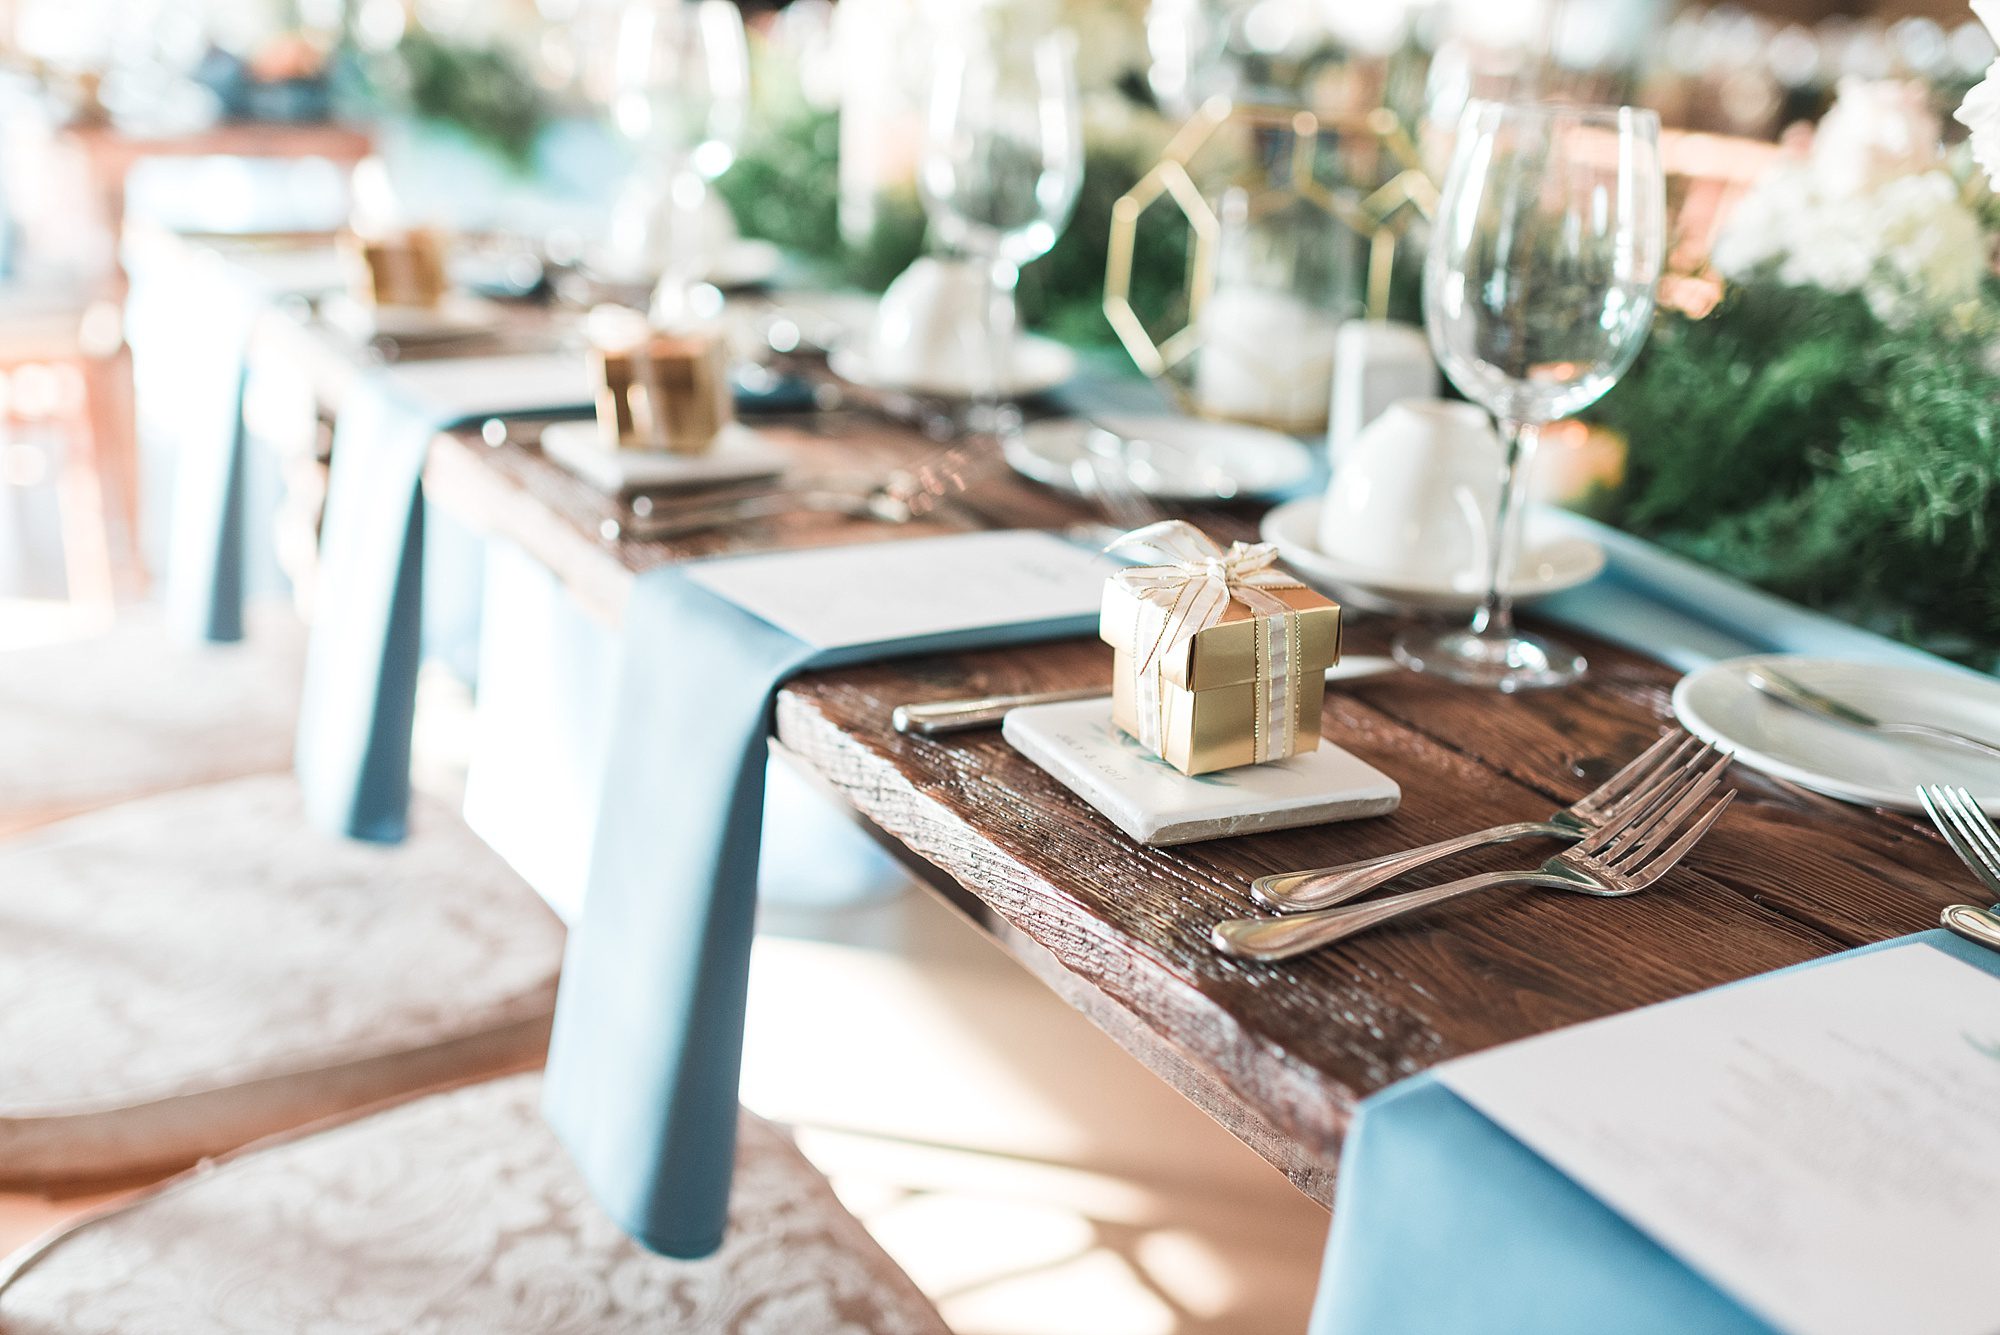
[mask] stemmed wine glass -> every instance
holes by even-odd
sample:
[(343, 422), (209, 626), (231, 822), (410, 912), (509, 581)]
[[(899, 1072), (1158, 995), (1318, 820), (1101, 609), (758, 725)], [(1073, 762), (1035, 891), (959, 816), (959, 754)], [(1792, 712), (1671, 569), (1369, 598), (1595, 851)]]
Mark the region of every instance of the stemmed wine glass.
[(983, 315), (984, 407), (998, 424), (998, 403), (1013, 354), (1015, 296), (1021, 267), (1051, 249), (1070, 219), (1082, 184), (1083, 154), (1073, 39), (1065, 32), (1048, 33), (1032, 41), (980, 31), (942, 50), (932, 89), (919, 180), (921, 200), (938, 241), (982, 265), (989, 279)]
[(610, 112), (613, 125), (633, 148), (637, 161), (613, 230), (628, 229), (616, 248), (662, 264), (662, 293), (693, 287), (707, 272), (712, 262), (707, 184), (730, 166), (747, 111), (749, 88), (747, 45), (740, 12), (732, 0), (631, 0), (622, 10), (611, 71)]
[(1411, 668), (1508, 692), (1571, 682), (1586, 666), (1574, 650), (1515, 629), (1509, 588), (1519, 560), (1528, 468), (1541, 427), (1594, 403), (1630, 368), (1650, 329), (1663, 254), (1665, 202), (1657, 116), (1644, 109), (1471, 102), (1463, 114), (1425, 265), (1425, 323), (1433, 351), (1456, 387), (1495, 416), (1506, 442), (1482, 603), (1469, 629), (1405, 633), (1393, 646), (1397, 658)]

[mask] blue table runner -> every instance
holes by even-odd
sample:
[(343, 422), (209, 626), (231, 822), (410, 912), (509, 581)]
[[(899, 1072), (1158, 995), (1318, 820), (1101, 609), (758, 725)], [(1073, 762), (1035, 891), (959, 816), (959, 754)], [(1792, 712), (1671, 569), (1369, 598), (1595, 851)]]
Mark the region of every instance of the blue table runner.
[[(1621, 1335), (1771, 1335), (1772, 1329), (1427, 1073), (1382, 1091), (1361, 1103), (1343, 1146), (1333, 1221), (1309, 1335)], [(1919, 941), (1999, 976), (2000, 955), (1943, 931), (1933, 930), (1792, 966), (1805, 969)]]

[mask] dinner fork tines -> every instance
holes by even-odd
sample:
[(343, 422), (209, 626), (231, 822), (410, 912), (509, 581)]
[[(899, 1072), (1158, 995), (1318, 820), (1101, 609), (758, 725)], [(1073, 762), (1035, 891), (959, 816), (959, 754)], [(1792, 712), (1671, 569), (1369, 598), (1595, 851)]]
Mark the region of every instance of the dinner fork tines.
[(1960, 859), (1995, 899), (2000, 901), (2000, 834), (1970, 792), (1962, 787), (1931, 784), (1918, 787), (1919, 798), (1937, 828)]
[(1532, 837), (1579, 839), (1588, 835), (1660, 779), (1696, 764), (1705, 749), (1686, 733), (1668, 732), (1592, 792), (1542, 821), (1525, 821), (1502, 825), (1365, 861), (1260, 877), (1250, 885), (1253, 900), (1280, 913), (1326, 908), (1343, 903), (1435, 861), (1481, 847)]
[(1734, 798), (1733, 792), (1709, 800), (1730, 762), (1729, 755), (1703, 747), (1699, 765), (1678, 770), (1650, 788), (1644, 799), (1627, 805), (1618, 814), (1537, 869), (1482, 874), (1357, 905), (1270, 918), (1225, 920), (1214, 928), (1211, 941), (1220, 951), (1238, 958), (1266, 961), (1284, 960), (1346, 938), (1406, 914), (1489, 888), (1518, 884), (1602, 897), (1632, 896), (1654, 884), (1695, 846)]

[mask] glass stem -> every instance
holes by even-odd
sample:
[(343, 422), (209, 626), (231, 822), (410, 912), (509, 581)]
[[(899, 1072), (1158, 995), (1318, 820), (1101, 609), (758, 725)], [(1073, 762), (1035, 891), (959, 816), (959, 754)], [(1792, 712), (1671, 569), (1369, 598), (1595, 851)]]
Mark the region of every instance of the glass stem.
[(981, 408), (996, 446), (1001, 443), (1005, 429), (1002, 388), (1010, 365), (1015, 332), (1015, 312), (1014, 295), (1019, 279), (1019, 268), (1005, 257), (989, 258), (987, 298), (982, 312), (986, 374), (984, 378)]
[(1512, 595), (1506, 586), (1519, 563), (1528, 477), (1540, 429), (1539, 424), (1504, 418), (1499, 423), (1505, 442), (1494, 528), (1489, 551), (1489, 565), (1486, 594), (1472, 624), (1473, 634), (1488, 639), (1511, 638), (1514, 633)]

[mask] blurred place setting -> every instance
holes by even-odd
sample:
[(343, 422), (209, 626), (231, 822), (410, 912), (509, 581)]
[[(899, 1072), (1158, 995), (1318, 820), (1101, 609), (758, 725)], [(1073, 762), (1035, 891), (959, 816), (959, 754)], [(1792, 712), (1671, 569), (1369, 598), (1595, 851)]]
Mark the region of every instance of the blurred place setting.
[(2000, 1332), (1984, 1241), (2000, 1229), (2000, 1175), (1977, 1149), (2000, 1094), (2000, 0), (0, 0), (0, 1333), (232, 1332), (805, 1335), (1860, 1335)]

